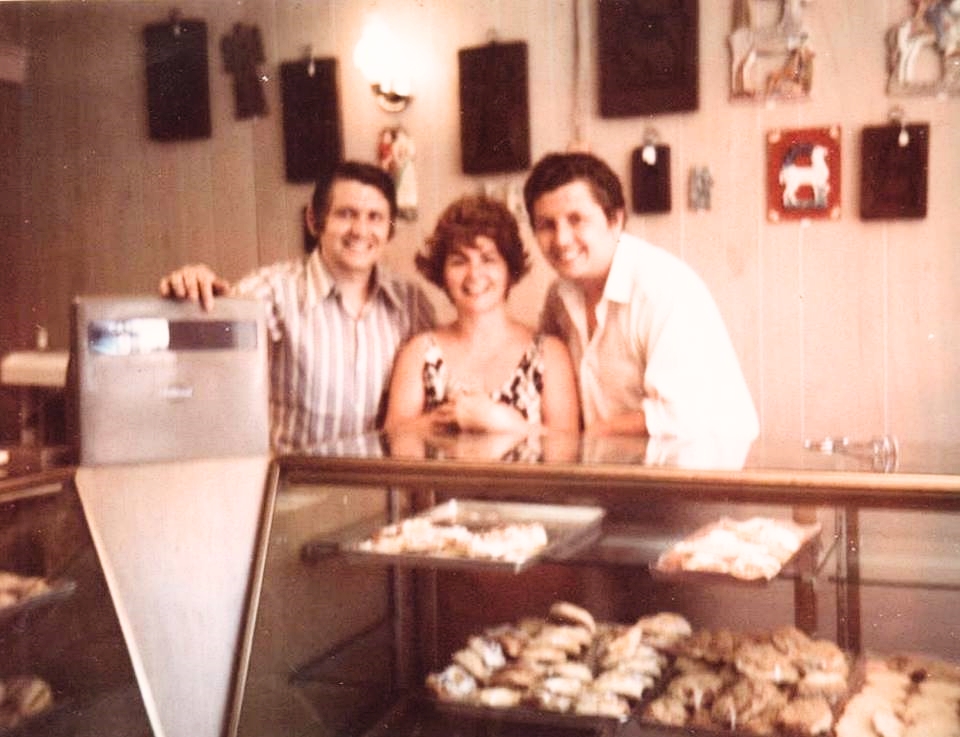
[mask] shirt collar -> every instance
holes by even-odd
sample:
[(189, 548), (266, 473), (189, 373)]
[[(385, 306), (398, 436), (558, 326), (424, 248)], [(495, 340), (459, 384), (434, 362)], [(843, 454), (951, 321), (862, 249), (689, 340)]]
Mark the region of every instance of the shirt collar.
[[(320, 251), (318, 247), (308, 256), (307, 263), (306, 293), (304, 297), (310, 306), (337, 293), (337, 285), (335, 279), (320, 256)], [(371, 298), (377, 298), (380, 294), (392, 306), (397, 309), (403, 309), (403, 299), (396, 279), (384, 268), (379, 264), (374, 267), (371, 277)]]
[(621, 234), (616, 247), (602, 297), (609, 301), (624, 304), (629, 302), (630, 298), (632, 278), (632, 265), (637, 251), (636, 244), (625, 243), (626, 234)]

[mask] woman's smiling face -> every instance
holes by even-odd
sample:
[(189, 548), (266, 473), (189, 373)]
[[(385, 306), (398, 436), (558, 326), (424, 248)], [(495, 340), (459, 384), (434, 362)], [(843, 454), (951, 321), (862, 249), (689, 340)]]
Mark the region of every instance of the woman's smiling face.
[(479, 235), (471, 242), (458, 243), (448, 254), (444, 263), (444, 279), (448, 296), (459, 312), (481, 312), (502, 305), (505, 300), (509, 287), (509, 275), (506, 261), (500, 253), (493, 239), (487, 236)]

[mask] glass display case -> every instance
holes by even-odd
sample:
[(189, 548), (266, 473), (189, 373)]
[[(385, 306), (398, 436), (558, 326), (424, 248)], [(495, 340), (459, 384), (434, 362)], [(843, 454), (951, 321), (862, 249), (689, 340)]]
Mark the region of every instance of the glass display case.
[[(690, 641), (703, 634), (732, 635), (737, 643), (776, 643), (775, 634), (841, 651), (845, 690), (830, 694), (831, 721), (821, 733), (831, 735), (849, 700), (863, 685), (866, 663), (897, 657), (927, 658), (949, 670), (960, 661), (960, 638), (952, 614), (960, 603), (960, 563), (955, 542), (960, 531), (960, 448), (905, 447), (886, 437), (859, 443), (840, 438), (807, 443), (759, 443), (747, 449), (700, 443), (668, 444), (632, 439), (454, 437), (422, 439), (373, 436), (302, 455), (277, 458), (277, 482), (268, 489), (228, 730), (230, 735), (293, 734), (313, 735), (638, 734), (788, 733), (788, 724), (772, 719), (766, 729), (744, 724), (666, 723), (651, 716), (651, 702), (670, 693), (672, 680), (690, 663)], [(682, 639), (658, 648), (660, 673), (616, 715), (577, 706), (577, 700), (543, 701), (492, 674), (525, 657), (508, 651), (504, 632), (521, 633), (528, 645), (549, 626), (573, 624), (556, 613), (564, 604), (590, 616), (592, 638), (562, 660), (583, 662), (598, 680), (611, 639), (630, 637), (652, 618), (672, 617), (689, 628)], [(669, 569), (666, 555), (725, 523), (757, 521), (807, 531), (798, 547), (783, 554), (776, 569), (757, 575), (700, 565)], [(547, 529), (547, 542), (499, 560), (488, 548), (438, 548), (398, 539), (412, 530), (463, 527), (473, 539), (491, 530), (533, 522)], [(467, 697), (437, 685), (470, 648), (494, 640), (501, 646)], [(804, 672), (777, 679), (775, 691), (798, 699)], [(543, 660), (533, 667), (539, 685), (556, 671)]]
[(0, 691), (0, 735), (7, 737), (91, 737), (108, 734), (147, 737), (153, 735), (121, 629), (73, 482), (73, 468), (66, 467), (31, 469), (26, 474), (13, 462), (0, 477)]

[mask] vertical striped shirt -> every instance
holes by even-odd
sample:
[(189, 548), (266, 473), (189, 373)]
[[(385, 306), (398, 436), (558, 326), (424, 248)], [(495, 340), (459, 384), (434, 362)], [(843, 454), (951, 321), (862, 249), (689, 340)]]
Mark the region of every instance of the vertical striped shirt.
[(270, 341), (270, 407), (272, 448), (281, 452), (303, 450), (336, 438), (356, 436), (375, 429), (380, 420), (396, 351), (410, 335), (433, 326), (434, 310), (423, 290), (378, 266), (374, 272), (370, 297), (360, 316), (355, 318), (344, 308), (338, 287), (316, 250), (304, 259), (266, 266), (241, 279), (232, 289), (235, 295), (260, 298), (267, 306), (267, 330)]

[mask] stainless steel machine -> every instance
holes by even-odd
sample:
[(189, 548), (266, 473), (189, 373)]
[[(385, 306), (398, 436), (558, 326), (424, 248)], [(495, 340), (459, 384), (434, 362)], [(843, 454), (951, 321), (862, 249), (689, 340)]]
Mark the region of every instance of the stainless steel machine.
[(153, 297), (80, 297), (75, 300), (73, 318), (73, 351), (79, 455), (82, 465), (145, 462), (267, 453), (268, 439), (266, 340), (262, 304), (248, 299), (218, 299), (212, 311), (205, 311), (196, 304)]
[(220, 737), (223, 729), (270, 460), (269, 443), (267, 346), (263, 307), (258, 301), (221, 298), (209, 312), (195, 304), (152, 297), (80, 297), (74, 302), (72, 359), (70, 372), (79, 460), (76, 485), (131, 659), (155, 737)]

